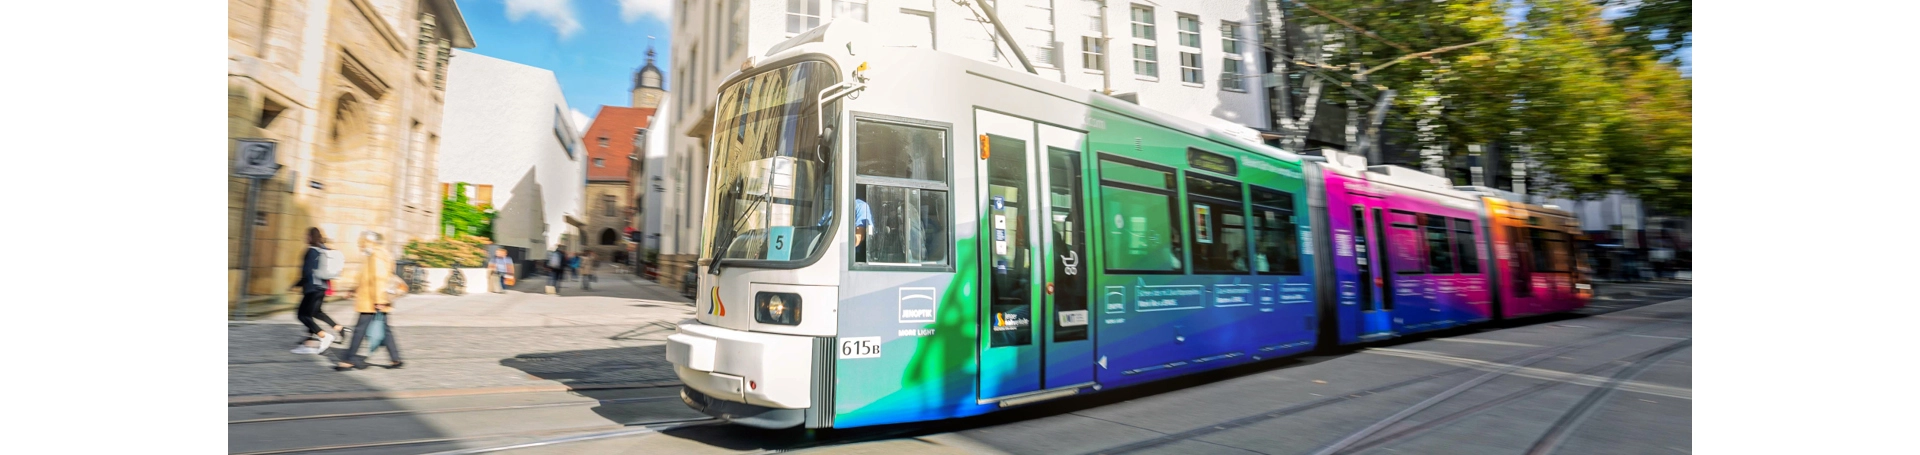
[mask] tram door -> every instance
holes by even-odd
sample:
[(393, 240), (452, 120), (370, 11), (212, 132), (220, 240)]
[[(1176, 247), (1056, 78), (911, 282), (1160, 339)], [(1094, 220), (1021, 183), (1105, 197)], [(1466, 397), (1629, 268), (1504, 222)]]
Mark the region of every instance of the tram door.
[(1394, 294), (1392, 286), (1392, 272), (1389, 262), (1386, 234), (1386, 225), (1382, 201), (1369, 195), (1353, 194), (1357, 203), (1352, 205), (1349, 214), (1354, 231), (1354, 261), (1358, 272), (1359, 302), (1361, 309), (1361, 336), (1366, 337), (1390, 334), (1392, 330), (1391, 315), (1394, 305)]
[(1085, 147), (1085, 134), (982, 110), (976, 113), (982, 182), (980, 233), (982, 292), (979, 384), (982, 402), (998, 401), (1032, 392), (1090, 385), (1093, 375), (1092, 340), (1087, 306), (1085, 196), (1082, 160)]

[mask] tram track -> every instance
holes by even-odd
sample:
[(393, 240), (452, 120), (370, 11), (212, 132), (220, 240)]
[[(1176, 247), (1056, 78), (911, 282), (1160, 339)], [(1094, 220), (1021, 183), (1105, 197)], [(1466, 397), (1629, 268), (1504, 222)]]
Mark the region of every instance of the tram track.
[[(1481, 366), (1462, 366), (1356, 392), (1293, 405), (1201, 427), (1128, 444), (1087, 452), (1089, 454), (1112, 454), (1136, 452), (1301, 413), (1335, 404), (1428, 382), (1466, 372), (1486, 368)], [(1491, 363), (1504, 365), (1500, 369), (1469, 380), (1443, 393), (1420, 404), (1396, 414), (1398, 421), (1459, 393), (1476, 386), (1523, 367), (1557, 357), (1561, 354), (1658, 329), (1665, 324), (1651, 326), (1641, 325), (1619, 328), (1578, 341), (1558, 346), (1538, 349), (1496, 360)], [(1359, 438), (1348, 437), (1327, 448), (1341, 447), (1356, 443), (1375, 432), (1385, 429), (1384, 425), (1374, 425), (1363, 431)], [(1681, 320), (1654, 318), (1659, 322), (1676, 323), (1690, 323), (1691, 319)], [(1338, 449), (1329, 451), (1324, 448), (1317, 454), (1347, 453)], [(1587, 314), (1596, 316), (1623, 310), (1623, 308)], [(1615, 359), (1609, 365), (1622, 359)], [(1680, 297), (1674, 301), (1690, 297)]]
[[(1609, 369), (1621, 368), (1620, 373), (1632, 373), (1623, 378), (1623, 374), (1617, 374), (1594, 390), (1588, 397), (1599, 396), (1605, 391), (1617, 390), (1621, 384), (1670, 355), (1691, 345), (1691, 337), (1680, 341), (1567, 374), (1567, 378), (1548, 381), (1480, 403), (1470, 407), (1391, 432), (1362, 439), (1352, 444), (1323, 452), (1338, 455), (1360, 453), (1392, 443), (1410, 440), (1446, 425), (1487, 412), (1506, 404), (1537, 395), (1553, 388), (1573, 383), (1574, 379), (1603, 372)], [(1564, 416), (1549, 433), (1564, 435), (1563, 429), (1571, 430), (1571, 425), (1563, 424), (1569, 419)], [(1569, 411), (1566, 415), (1585, 414), (1591, 411), (1594, 406), (1583, 400), (1584, 406)], [(1544, 434), (1541, 442), (1535, 443), (1536, 448), (1548, 440)], [(1548, 452), (1528, 452), (1532, 454), (1543, 454)], [(1398, 424), (1403, 419), (1392, 422)]]
[[(270, 413), (314, 409), (312, 404), (273, 403), (238, 407), (241, 418), (228, 420), (230, 433), (251, 435), (230, 441), (237, 455), (272, 455), (306, 453), (406, 452), (416, 447), (419, 452), (466, 445), (493, 445), (578, 437), (597, 433), (640, 434), (697, 423), (713, 423), (714, 419), (673, 406), (679, 395), (655, 395), (662, 386), (595, 390), (589, 393), (610, 393), (596, 397), (579, 392), (538, 392), (519, 395), (487, 395), (483, 397), (428, 397), (405, 399), (367, 399), (324, 402), (323, 411), (346, 411), (274, 416)], [(327, 428), (378, 429), (350, 443), (329, 443), (340, 440), (304, 431), (317, 425)], [(460, 430), (435, 430), (436, 425), (453, 425)]]
[(678, 396), (663, 396), (659, 397), (643, 397), (608, 399), (586, 401), (494, 406), (471, 407), (440, 409), (371, 411), (363, 412), (245, 419), (229, 421), (229, 425), (233, 425), (278, 422), (386, 416), (495, 411), (540, 408), (590, 406), (672, 400), (678, 399)]
[(513, 445), (480, 449), (466, 449), (433, 453), (440, 454), (456, 454), (479, 453), (528, 447), (544, 441), (563, 441), (595, 439), (582, 437), (588, 436), (609, 437), (650, 433), (697, 424), (718, 423), (717, 419), (701, 418), (697, 419), (670, 419), (595, 426), (533, 431), (500, 433), (459, 437), (425, 438), (391, 441), (315, 446), (235, 453), (231, 455), (275, 455), (376, 449), (444, 443), (451, 443), (525, 437), (544, 437), (547, 439)]

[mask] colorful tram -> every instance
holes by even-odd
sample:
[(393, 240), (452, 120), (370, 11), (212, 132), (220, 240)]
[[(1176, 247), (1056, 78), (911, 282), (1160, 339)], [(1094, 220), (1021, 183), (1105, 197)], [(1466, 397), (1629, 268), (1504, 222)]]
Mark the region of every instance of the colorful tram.
[(753, 59), (722, 86), (713, 121), (712, 163), (695, 319), (683, 322), (666, 347), (690, 407), (735, 423), (766, 428), (842, 428), (958, 417), (1296, 354), (1327, 345), (1359, 343), (1503, 318), (1577, 309), (1588, 299), (1584, 278), (1572, 266), (1567, 213), (1511, 201), (1491, 190), (1449, 188), (1445, 180), (1400, 168), (1298, 156), (1232, 133), (1009, 69), (934, 51), (872, 46), (861, 23), (834, 23), (804, 33)]

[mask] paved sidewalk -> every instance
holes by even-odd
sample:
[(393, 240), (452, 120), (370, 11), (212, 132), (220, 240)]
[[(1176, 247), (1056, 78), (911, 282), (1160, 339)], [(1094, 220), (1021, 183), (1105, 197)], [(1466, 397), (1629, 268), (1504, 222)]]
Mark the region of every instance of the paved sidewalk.
[[(332, 358), (347, 346), (337, 343), (323, 356), (290, 354), (304, 334), (291, 311), (254, 321), (229, 324), (229, 404), (340, 398), (544, 390), (616, 385), (664, 385), (677, 382), (663, 350), (665, 336), (675, 332), (675, 323), (692, 317), (692, 305), (675, 293), (631, 275), (602, 274), (593, 291), (581, 291), (577, 282), (566, 283), (558, 296), (512, 290), (507, 293), (458, 296), (418, 294), (397, 299), (391, 319), (407, 367), (395, 370), (378, 367), (339, 373), (331, 369)], [(350, 301), (329, 302), (324, 309), (337, 322), (352, 326), (357, 318)], [(515, 288), (539, 291), (545, 280), (526, 280)], [(389, 364), (385, 350), (368, 354), (375, 365)]]
[[(601, 273), (592, 290), (582, 290), (579, 282), (570, 281), (562, 285), (557, 296), (544, 295), (545, 279), (526, 278), (504, 294), (482, 293), (458, 296), (432, 293), (412, 294), (396, 299), (392, 316), (398, 324), (406, 326), (491, 327), (534, 327), (641, 324), (681, 313), (691, 307), (691, 302), (673, 291), (628, 274)], [(352, 300), (343, 299), (323, 304), (324, 312), (342, 324), (350, 324), (355, 315)], [(262, 317), (250, 323), (298, 324), (295, 313), (288, 311)]]

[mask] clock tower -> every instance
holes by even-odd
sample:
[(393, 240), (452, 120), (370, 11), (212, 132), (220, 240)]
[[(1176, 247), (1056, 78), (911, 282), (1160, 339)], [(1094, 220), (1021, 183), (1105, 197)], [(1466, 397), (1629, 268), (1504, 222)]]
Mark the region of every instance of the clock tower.
[(635, 73), (631, 107), (638, 108), (658, 108), (664, 93), (661, 72), (654, 62), (655, 52), (650, 45), (646, 53), (647, 57), (646, 64)]

